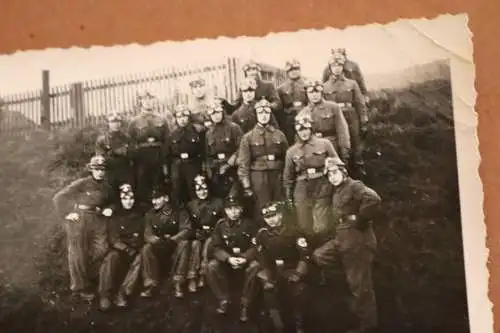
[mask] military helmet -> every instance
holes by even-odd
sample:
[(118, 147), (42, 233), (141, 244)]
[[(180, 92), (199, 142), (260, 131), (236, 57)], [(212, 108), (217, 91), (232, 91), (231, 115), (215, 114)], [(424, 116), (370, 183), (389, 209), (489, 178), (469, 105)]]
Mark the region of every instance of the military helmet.
[(143, 89), (139, 91), (137, 96), (138, 100), (140, 100), (148, 98), (157, 98), (150, 92), (151, 91), (147, 89)]
[(306, 92), (311, 92), (315, 91), (322, 92), (323, 90), (323, 84), (321, 81), (317, 80), (307, 80), (304, 85), (304, 90), (305, 88)]
[(207, 113), (209, 115), (211, 115), (217, 112), (223, 112), (224, 110), (223, 104), (221, 99), (217, 98), (218, 99), (214, 99), (208, 106)]
[(343, 66), (345, 62), (345, 58), (340, 54), (335, 54), (330, 57), (328, 62), (329, 66), (336, 65)]
[(246, 73), (247, 71), (251, 69), (255, 69), (260, 72), (261, 72), (261, 66), (256, 62), (252, 60), (248, 62), (243, 66), (243, 72)]
[(186, 104), (179, 104), (175, 107), (174, 112), (174, 117), (186, 116), (190, 116), (191, 114), (191, 112), (189, 108)]
[(335, 171), (338, 169), (345, 171), (345, 168), (346, 164), (338, 157), (329, 157), (325, 159), (324, 164), (324, 172), (325, 174), (331, 171)]
[(310, 114), (306, 113), (304, 114), (299, 114), (295, 117), (294, 122), (295, 126), (295, 130), (298, 131), (302, 129), (308, 129), (312, 128), (312, 118)]
[(206, 84), (205, 80), (201, 77), (197, 77), (189, 82), (189, 86), (193, 88), (194, 87), (202, 87), (206, 85)]
[(290, 59), (292, 60), (287, 61), (285, 65), (285, 70), (286, 72), (290, 71), (294, 69), (300, 69), (301, 67), (301, 65), (299, 61), (295, 59)]
[(257, 113), (258, 112), (262, 112), (259, 110), (262, 110), (268, 113), (271, 113), (271, 104), (267, 99), (263, 98), (257, 102), (254, 107)]
[(132, 186), (129, 184), (122, 184), (119, 188), (120, 199), (121, 198), (129, 198), (134, 197), (134, 192)]
[(250, 90), (255, 91), (257, 87), (257, 83), (254, 78), (249, 77), (244, 79), (243, 80), (240, 85), (240, 90), (243, 91), (248, 91)]
[(332, 48), (331, 50), (331, 54), (333, 55), (340, 54), (344, 56), (346, 56), (346, 49), (344, 48)]
[(91, 170), (98, 170), (98, 169), (102, 170), (106, 168), (106, 159), (101, 155), (96, 155), (91, 158), (89, 164), (88, 162), (87, 167)]
[(233, 195), (229, 195), (225, 200), (224, 202), (224, 206), (225, 208), (238, 207), (243, 208), (243, 206), (240, 202), (237, 197)]
[(261, 210), (262, 215), (264, 218), (268, 218), (276, 215), (282, 212), (282, 204), (279, 202), (269, 202), (263, 206)]
[(208, 189), (208, 186), (207, 181), (205, 176), (201, 175), (197, 175), (194, 179), (194, 183), (195, 191), (199, 190)]
[(116, 111), (112, 111), (107, 117), (107, 121), (110, 122), (122, 122), (123, 120), (123, 116), (119, 113)]
[(167, 191), (161, 186), (155, 186), (152, 190), (151, 195), (151, 199), (162, 198), (160, 197), (168, 196)]

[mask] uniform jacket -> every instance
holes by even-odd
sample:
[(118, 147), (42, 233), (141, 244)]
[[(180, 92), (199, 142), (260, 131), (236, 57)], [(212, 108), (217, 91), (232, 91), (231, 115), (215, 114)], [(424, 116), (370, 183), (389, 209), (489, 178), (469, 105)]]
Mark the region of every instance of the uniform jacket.
[[(344, 66), (344, 73), (347, 78), (351, 79), (356, 81), (363, 95), (367, 95), (367, 90), (364, 77), (362, 73), (358, 64), (352, 60), (346, 59)], [(329, 66), (327, 65), (323, 71), (322, 80), (324, 82), (328, 81), (329, 77), (330, 77), (331, 73)]]
[(204, 125), (204, 121), (209, 117), (207, 112), (210, 105), (213, 101), (213, 99), (207, 95), (200, 99), (194, 98), (190, 101), (189, 106), (190, 111), (191, 109), (191, 118), (193, 123), (199, 132), (206, 130)]
[(170, 133), (170, 129), (167, 120), (160, 115), (155, 113), (142, 113), (132, 118), (132, 119), (129, 125), (128, 134), (132, 148), (136, 150), (142, 148), (155, 147), (162, 149)]
[(294, 80), (288, 79), (277, 88), (278, 94), (280, 97), (281, 104), (285, 113), (290, 113), (297, 112), (304, 107), (307, 103), (307, 97), (306, 92), (304, 86), (306, 81), (302, 78), (298, 78), (300, 79)]
[(338, 103), (351, 103), (357, 112), (360, 119), (364, 123), (367, 119), (367, 111), (364, 99), (362, 94), (356, 81), (349, 79), (344, 76), (340, 76), (340, 77), (336, 79), (332, 76), (324, 85), (323, 91), (323, 95), (326, 100)]
[(139, 250), (144, 244), (144, 229), (145, 225), (144, 216), (145, 210), (144, 206), (135, 206), (128, 210), (122, 208), (118, 209), (110, 220), (108, 234), (110, 245), (115, 249), (123, 251), (129, 248)]
[(312, 127), (313, 133), (318, 133), (323, 137), (335, 137), (337, 144), (343, 155), (350, 150), (350, 142), (349, 129), (345, 118), (340, 107), (333, 102), (324, 100), (316, 104), (310, 103), (299, 112), (299, 116), (305, 114), (311, 115), (312, 121)]
[(242, 137), (238, 154), (238, 175), (244, 188), (250, 187), (250, 172), (253, 170), (257, 171), (272, 170), (280, 170), (283, 168), (285, 155), (288, 148), (288, 143), (285, 134), (281, 131), (270, 125), (264, 126), (258, 124), (249, 132)]
[(113, 189), (106, 180), (98, 181), (91, 176), (88, 176), (83, 178), (77, 179), (61, 190), (54, 196), (53, 201), (57, 211), (63, 214), (66, 214), (74, 209), (68, 207), (63, 209), (62, 205), (63, 201), (70, 199), (76, 204), (85, 205), (93, 207), (97, 207), (101, 211), (106, 208), (114, 208), (117, 203), (117, 197), (114, 192)]
[(221, 123), (215, 124), (206, 132), (205, 141), (205, 150), (206, 164), (210, 168), (224, 164), (235, 165), (236, 163), (237, 153), (243, 133), (241, 129), (237, 124), (226, 118)]
[(309, 258), (309, 252), (307, 248), (300, 247), (297, 243), (298, 239), (305, 236), (300, 232), (291, 224), (284, 223), (281, 227), (274, 228), (266, 227), (259, 229), (255, 238), (255, 243), (258, 252), (257, 259), (260, 265), (274, 281), (280, 268), (286, 270), (292, 270), (300, 275), (304, 275), (307, 269), (307, 265)]
[(176, 159), (199, 159), (203, 158), (204, 146), (203, 136), (198, 132), (192, 124), (188, 124), (186, 127), (182, 128), (179, 127), (173, 130), (167, 141), (167, 151), (166, 155), (169, 160)]
[[(243, 103), (235, 110), (231, 116), (231, 120), (235, 123), (239, 125), (243, 133), (247, 133), (258, 123), (257, 118), (256, 112), (254, 107), (256, 103), (256, 99), (248, 104)], [(279, 128), (275, 115), (271, 112), (271, 117), (270, 124), (277, 128)]]
[(195, 238), (199, 240), (205, 240), (211, 235), (217, 222), (224, 216), (224, 209), (223, 200), (219, 198), (212, 198), (208, 197), (207, 199), (203, 200), (197, 198), (189, 202), (187, 206), (192, 222), (193, 229), (195, 233)]
[(231, 221), (227, 218), (223, 218), (217, 222), (217, 223), (212, 234), (212, 245), (215, 258), (224, 263), (230, 256), (237, 256), (246, 258), (248, 263), (255, 259), (256, 255), (256, 249), (251, 241), (255, 237), (256, 231), (256, 224), (251, 220), (243, 218), (238, 221)]
[[(305, 142), (297, 141), (293, 146), (289, 148), (286, 154), (285, 163), (283, 174), (284, 187), (287, 198), (291, 198), (296, 183), (299, 178), (307, 179), (308, 176), (317, 175), (323, 173), (324, 167), (324, 162), (327, 157), (338, 157), (338, 155), (330, 141), (326, 139), (312, 136), (309, 141)], [(323, 180), (328, 183), (327, 179)]]
[(190, 235), (192, 228), (191, 221), (188, 212), (182, 209), (175, 209), (167, 202), (160, 210), (150, 209), (145, 216), (145, 233), (144, 233), (146, 242), (150, 243), (154, 243), (155, 238), (165, 239), (167, 237), (173, 240), (184, 239)]

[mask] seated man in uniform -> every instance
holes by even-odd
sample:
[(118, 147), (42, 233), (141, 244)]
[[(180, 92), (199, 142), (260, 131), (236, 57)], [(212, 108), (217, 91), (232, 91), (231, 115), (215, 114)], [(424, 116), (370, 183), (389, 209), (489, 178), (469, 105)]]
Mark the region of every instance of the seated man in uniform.
[(212, 234), (212, 242), (214, 259), (210, 260), (208, 264), (206, 277), (207, 283), (219, 301), (219, 305), (216, 311), (220, 314), (226, 314), (230, 303), (229, 280), (237, 277), (237, 273), (242, 272), (244, 275), (244, 281), (241, 287), (241, 314), (240, 319), (246, 322), (249, 302), (254, 291), (254, 285), (255, 277), (251, 273), (251, 268), (248, 264), (255, 259), (256, 252), (252, 242), (256, 232), (256, 223), (248, 219), (242, 218), (243, 208), (235, 197), (229, 197), (226, 201), (224, 206), (226, 217), (218, 221)]
[(264, 290), (264, 301), (277, 332), (282, 332), (284, 327), (278, 302), (278, 289), (282, 288), (286, 296), (291, 296), (290, 306), (294, 315), (295, 326), (297, 332), (303, 332), (303, 315), (305, 303), (304, 299), (306, 286), (304, 280), (307, 270), (309, 255), (308, 244), (302, 233), (291, 223), (286, 223), (283, 218), (283, 206), (276, 202), (272, 202), (265, 205), (262, 209), (262, 213), (266, 226), (258, 231), (255, 239), (258, 255), (259, 270), (256, 275)]
[(145, 284), (146, 288), (140, 296), (147, 297), (151, 296), (153, 289), (160, 283), (160, 269), (165, 259), (169, 257), (172, 258), (171, 268), (170, 270), (173, 274), (172, 279), (174, 283), (174, 294), (178, 299), (183, 297), (182, 285), (185, 280), (188, 267), (189, 251), (190, 245), (189, 238), (191, 234), (191, 222), (188, 213), (184, 210), (179, 208), (175, 208), (171, 203), (167, 194), (160, 189), (156, 188), (152, 194), (152, 200), (153, 208), (146, 213), (145, 224), (145, 239), (147, 244), (144, 248), (151, 249), (154, 254), (154, 258), (147, 267), (144, 267), (144, 277), (150, 282)]
[(196, 198), (188, 203), (187, 208), (190, 214), (191, 219), (193, 222), (193, 233), (194, 239), (191, 244), (191, 250), (189, 264), (188, 277), (189, 283), (188, 288), (190, 292), (195, 292), (199, 286), (200, 288), (204, 286), (204, 277), (208, 260), (209, 248), (211, 241), (211, 235), (216, 223), (224, 216), (224, 208), (222, 199), (212, 196), (205, 177), (200, 175), (195, 178), (195, 192)]

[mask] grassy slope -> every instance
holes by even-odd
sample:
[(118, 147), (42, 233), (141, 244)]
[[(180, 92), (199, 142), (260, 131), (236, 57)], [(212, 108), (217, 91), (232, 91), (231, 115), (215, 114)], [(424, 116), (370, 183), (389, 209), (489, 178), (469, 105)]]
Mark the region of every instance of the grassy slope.
[[(374, 126), (368, 139), (367, 161), (371, 175), (367, 182), (380, 193), (384, 200), (376, 230), (380, 249), (375, 266), (374, 277), (383, 332), (445, 332), (468, 333), (466, 311), (463, 260), (461, 242), (458, 191), (453, 127), (446, 119), (435, 114), (451, 115), (449, 82), (438, 81), (394, 93), (397, 108), (392, 111), (382, 108), (374, 116)], [(220, 321), (213, 315), (212, 296), (192, 296), (181, 302), (171, 300), (167, 288), (156, 299), (138, 304), (127, 314), (118, 313), (102, 314), (94, 309), (68, 300), (64, 245), (59, 223), (53, 214), (49, 201), (56, 188), (69, 181), (62, 171), (47, 173), (48, 165), (56, 143), (65, 142), (60, 138), (50, 138), (44, 133), (34, 133), (31, 138), (4, 139), (0, 149), (0, 166), (3, 189), (0, 205), (0, 280), (0, 331), (5, 332), (23, 331), (40, 332), (155, 332), (159, 331), (184, 332), (217, 331), (223, 332), (256, 331), (257, 326), (253, 324), (242, 326), (233, 321)], [(313, 288), (312, 317), (322, 324), (314, 331), (321, 332), (346, 327), (349, 317), (342, 299), (344, 285), (341, 272), (337, 271), (329, 288)], [(84, 152), (71, 157), (73, 165), (89, 154)]]

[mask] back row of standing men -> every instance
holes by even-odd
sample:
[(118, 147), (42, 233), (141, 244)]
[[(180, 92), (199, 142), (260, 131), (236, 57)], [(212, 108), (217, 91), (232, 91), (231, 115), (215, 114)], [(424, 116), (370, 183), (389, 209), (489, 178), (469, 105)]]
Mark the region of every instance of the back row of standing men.
[[(240, 86), (240, 93), (234, 105), (221, 98), (207, 99), (203, 79), (190, 82), (196, 99), (191, 106), (178, 105), (173, 113), (174, 121), (170, 124), (162, 117), (154, 113), (154, 97), (147, 93), (140, 96), (141, 113), (131, 120), (127, 131), (121, 131), (122, 118), (118, 113), (110, 115), (108, 132), (99, 137), (96, 143), (96, 155), (89, 165), (94, 174), (105, 165), (113, 193), (119, 193), (122, 208), (134, 206), (135, 200), (151, 208), (149, 228), (144, 231), (143, 240), (152, 246), (166, 235), (177, 241), (190, 233), (192, 245), (178, 244), (174, 280), (182, 277), (183, 266), (200, 266), (200, 258), (187, 260), (183, 248), (187, 246), (198, 254), (202, 246), (207, 258), (206, 239), (215, 239), (214, 255), (207, 279), (220, 301), (218, 312), (226, 312), (227, 302), (220, 262), (229, 263), (231, 267), (252, 266), (252, 244), (232, 247), (231, 242), (240, 242), (256, 226), (267, 226), (253, 238), (257, 248), (266, 247), (274, 236), (283, 234), (275, 231), (285, 225), (288, 229), (292, 222), (282, 221), (283, 215), (279, 215), (275, 202), (284, 202), (297, 225), (297, 232), (291, 232), (292, 248), (286, 241), (285, 247), (276, 262), (288, 261), (296, 240), (311, 240), (316, 250), (313, 257), (318, 265), (329, 264), (342, 239), (348, 246), (366, 247), (366, 251), (358, 251), (360, 263), (352, 256), (344, 260), (347, 278), (358, 306), (356, 310), (362, 321), (360, 330), (374, 325), (376, 319), (374, 298), (370, 278), (371, 259), (367, 257), (373, 246), (373, 233), (366, 223), (370, 218), (368, 212), (380, 199), (372, 190), (348, 177), (348, 170), (364, 174), (360, 133), (364, 130), (368, 120), (365, 99), (357, 82), (346, 77), (347, 67), (344, 50), (334, 50), (328, 68), (328, 79), (324, 82), (302, 80), (300, 73), (300, 62), (293, 60), (285, 64), (289, 79), (276, 90), (272, 83), (261, 80), (257, 63), (249, 63), (244, 68), (246, 77)], [(136, 214), (125, 214), (130, 223), (121, 222), (105, 239), (115, 250), (107, 254), (101, 267), (101, 307), (109, 307), (107, 295), (119, 256), (118, 251), (129, 253), (134, 259), (117, 297), (117, 303), (123, 305), (130, 288), (142, 271), (146, 297), (159, 279), (150, 246), (129, 246), (120, 239), (120, 235), (129, 234), (128, 240), (141, 238), (142, 232), (135, 229), (144, 211), (139, 209)], [(74, 206), (77, 211), (98, 211), (105, 215), (112, 215), (95, 202), (100, 200), (94, 180), (75, 182), (55, 196), (56, 206), (60, 207), (60, 199), (70, 193), (83, 192), (83, 202)], [(204, 207), (208, 192), (212, 198), (226, 198), (225, 214), (211, 233), (197, 244), (198, 232), (193, 233), (191, 220), (203, 218), (212, 211), (219, 218), (216, 207)], [(69, 258), (73, 291), (84, 290), (84, 283), (74, 277), (83, 276), (84, 264)], [(154, 216), (161, 218), (171, 216), (177, 228), (159, 236), (155, 233), (161, 224), (154, 223)], [(71, 249), (83, 248), (74, 243), (82, 241), (80, 231), (72, 232), (82, 226), (71, 222), (68, 226), (70, 257)], [(298, 266), (287, 279), (295, 284), (301, 280), (303, 266), (311, 253), (297, 255)], [(354, 244), (358, 236), (341, 230), (350, 228), (362, 233), (368, 232), (366, 239), (369, 244)], [(233, 220), (239, 221), (242, 211), (253, 221), (254, 227), (233, 225)], [(179, 212), (186, 208), (189, 213), (186, 217), (174, 215), (170, 209)], [(71, 213), (66, 217), (74, 223), (80, 217), (79, 213)], [(248, 199), (247, 209), (242, 210), (241, 196)], [(166, 183), (170, 186), (170, 195), (160, 188)], [(264, 288), (274, 284), (263, 276)], [(242, 299), (242, 318), (246, 317), (246, 307)], [(262, 275), (267, 271), (259, 268), (253, 271)], [(180, 283), (176, 283), (176, 293), (181, 294)], [(240, 254), (243, 247), (251, 252)]]

